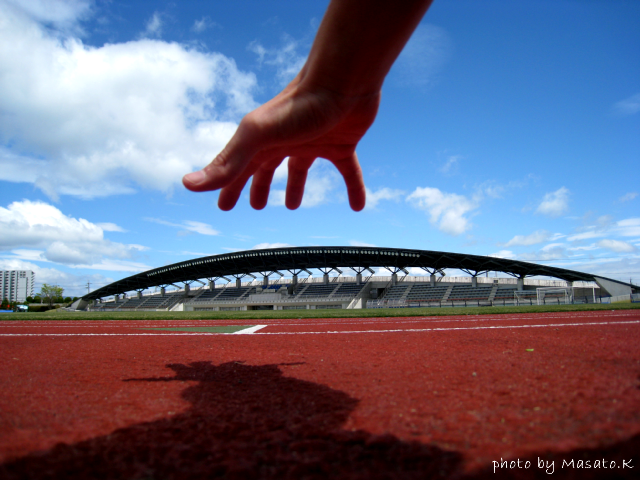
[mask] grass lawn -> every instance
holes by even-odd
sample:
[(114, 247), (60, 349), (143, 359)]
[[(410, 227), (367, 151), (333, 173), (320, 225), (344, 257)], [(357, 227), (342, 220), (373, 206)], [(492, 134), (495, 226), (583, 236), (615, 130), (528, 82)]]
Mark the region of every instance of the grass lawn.
[(142, 311), (120, 312), (70, 312), (55, 310), (39, 313), (10, 313), (0, 314), (0, 320), (8, 321), (85, 320), (91, 321), (102, 320), (161, 320), (210, 319), (217, 320), (309, 318), (353, 318), (398, 317), (456, 315), (471, 315), (552, 312), (635, 309), (640, 308), (640, 303), (616, 303), (614, 304), (592, 304), (531, 306), (461, 307), (437, 307), (358, 309), (280, 310), (275, 311), (265, 310), (242, 311), (156, 312)]

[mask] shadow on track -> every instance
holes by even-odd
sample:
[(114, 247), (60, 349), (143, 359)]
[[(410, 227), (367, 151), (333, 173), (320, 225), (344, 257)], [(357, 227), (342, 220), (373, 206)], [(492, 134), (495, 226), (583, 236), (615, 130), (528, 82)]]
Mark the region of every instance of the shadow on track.
[[(182, 394), (192, 407), (182, 414), (117, 430), (111, 434), (70, 445), (60, 444), (47, 452), (27, 456), (0, 466), (0, 479), (127, 479), (146, 480), (223, 478), (228, 479), (327, 479), (342, 478), (365, 479), (418, 479), (459, 477), (462, 469), (462, 455), (416, 442), (404, 442), (391, 435), (376, 436), (364, 431), (347, 431), (340, 428), (359, 401), (344, 393), (325, 386), (284, 376), (277, 365), (249, 366), (236, 361), (214, 366), (209, 362), (198, 362), (187, 365), (175, 364), (167, 365), (176, 373), (173, 377), (126, 380), (155, 382), (194, 381), (198, 383), (185, 389)], [(488, 469), (474, 474), (474, 478), (549, 478), (544, 470), (504, 471), (497, 475)], [(584, 472), (556, 470), (554, 477), (568, 478), (580, 473), (598, 473), (593, 478), (617, 478), (607, 474), (624, 472)], [(638, 451), (640, 436), (618, 447), (617, 453)]]

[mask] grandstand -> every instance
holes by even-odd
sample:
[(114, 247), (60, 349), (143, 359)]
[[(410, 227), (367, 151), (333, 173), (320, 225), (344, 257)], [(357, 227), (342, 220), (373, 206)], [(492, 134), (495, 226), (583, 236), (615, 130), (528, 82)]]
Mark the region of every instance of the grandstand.
[[(256, 250), (199, 258), (155, 269), (125, 278), (87, 294), (73, 305), (74, 309), (101, 311), (179, 310), (186, 311), (320, 309), (325, 308), (337, 309), (430, 306), (434, 307), (455, 306), (512, 305), (547, 303), (578, 302), (600, 302), (605, 296), (634, 294), (638, 288), (632, 285), (586, 273), (506, 259), (432, 251), (367, 247), (297, 247), (263, 250)], [(461, 272), (467, 276), (447, 277), (446, 270)], [(423, 271), (424, 275), (409, 275), (409, 270)], [(538, 295), (538, 289), (550, 290), (544, 295)], [(341, 269), (351, 270), (353, 275), (345, 275)], [(309, 274), (307, 278), (299, 279), (302, 273)], [(392, 275), (380, 275), (385, 269)], [(280, 277), (272, 281), (274, 274)], [(261, 280), (255, 274), (263, 275)]]

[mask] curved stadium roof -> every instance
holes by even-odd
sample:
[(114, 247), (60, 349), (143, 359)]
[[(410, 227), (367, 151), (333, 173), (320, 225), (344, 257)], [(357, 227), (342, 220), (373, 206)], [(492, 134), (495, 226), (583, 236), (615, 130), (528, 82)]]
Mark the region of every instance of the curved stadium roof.
[(391, 248), (335, 246), (331, 247), (301, 247), (252, 250), (198, 258), (146, 271), (114, 282), (83, 296), (84, 300), (96, 299), (122, 293), (178, 283), (188, 283), (201, 279), (215, 279), (225, 277), (240, 277), (256, 273), (268, 275), (278, 271), (294, 274), (311, 269), (326, 271), (337, 268), (353, 269), (358, 272), (375, 267), (382, 267), (394, 272), (413, 267), (421, 268), (430, 273), (447, 269), (458, 269), (475, 276), (487, 272), (501, 272), (515, 277), (540, 276), (554, 277), (567, 281), (596, 281), (595, 275), (571, 270), (501, 258), (436, 251)]

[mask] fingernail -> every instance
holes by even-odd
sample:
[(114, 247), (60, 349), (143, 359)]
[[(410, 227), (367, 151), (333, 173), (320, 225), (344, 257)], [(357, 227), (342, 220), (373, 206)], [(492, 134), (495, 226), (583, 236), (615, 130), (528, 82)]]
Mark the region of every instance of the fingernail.
[(193, 185), (198, 185), (204, 183), (207, 177), (203, 170), (198, 171), (194, 172), (188, 174), (184, 176), (184, 179)]

